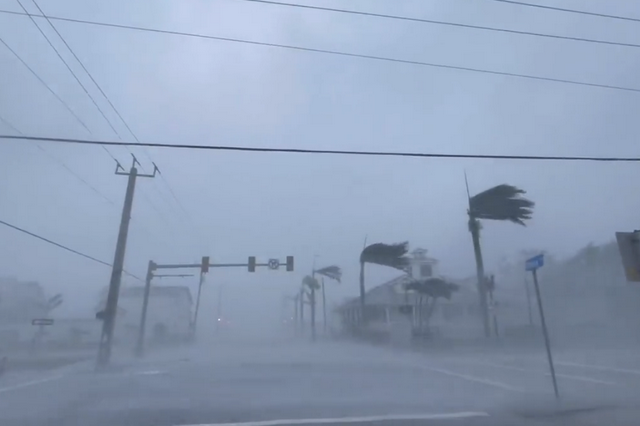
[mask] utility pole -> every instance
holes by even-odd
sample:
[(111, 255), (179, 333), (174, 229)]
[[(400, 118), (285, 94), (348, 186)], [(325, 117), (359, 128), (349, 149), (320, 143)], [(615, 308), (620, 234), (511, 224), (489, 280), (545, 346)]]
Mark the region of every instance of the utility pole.
[(220, 325), (221, 320), (222, 322), (222, 302), (223, 288), (224, 284), (220, 284), (218, 288), (217, 312), (216, 329), (216, 331), (219, 331)]
[(137, 177), (154, 178), (158, 169), (154, 163), (153, 174), (139, 174), (136, 165), (140, 165), (133, 154), (133, 158), (132, 165), (129, 172), (125, 172), (121, 165), (117, 163), (115, 174), (118, 175), (128, 176), (128, 181), (122, 213), (115, 253), (106, 306), (104, 312), (104, 317), (102, 333), (99, 348), (97, 363), (97, 367), (104, 367), (109, 363), (116, 317), (118, 300), (125, 255), (127, 239), (132, 208), (136, 181)]
[(144, 353), (144, 340), (146, 321), (147, 312), (151, 283), (153, 277), (153, 273), (156, 268), (156, 264), (150, 260), (148, 266), (145, 284), (140, 324), (138, 332), (138, 338), (136, 348), (136, 356), (142, 357)]
[(197, 323), (201, 294), (202, 287), (204, 282), (205, 275), (209, 270), (209, 263), (210, 259), (209, 256), (204, 256), (202, 259), (200, 271), (200, 276), (197, 296), (196, 300), (196, 304), (192, 329), (192, 333), (195, 338), (195, 334)]
[(312, 288), (310, 292), (311, 318), (311, 327), (312, 341), (316, 341), (316, 324), (315, 326), (316, 311), (315, 288)]
[(304, 320), (304, 296), (305, 294), (304, 287), (301, 287), (299, 293), (300, 318), (300, 333), (302, 337), (304, 334), (304, 327), (305, 329)]
[(204, 282), (204, 273), (201, 272), (200, 274), (198, 290), (196, 299), (196, 303), (193, 322), (192, 329), (192, 333), (195, 335), (196, 328), (199, 310), (200, 300), (202, 287)]
[(141, 316), (135, 353), (136, 357), (142, 357), (144, 354), (144, 345), (146, 326), (146, 319), (147, 315), (151, 284), (153, 278), (174, 277), (181, 278), (194, 276), (190, 274), (162, 274), (160, 275), (154, 274), (158, 267), (156, 263), (150, 260), (148, 265), (148, 269), (145, 282), (145, 286), (143, 298), (143, 303), (141, 311)]

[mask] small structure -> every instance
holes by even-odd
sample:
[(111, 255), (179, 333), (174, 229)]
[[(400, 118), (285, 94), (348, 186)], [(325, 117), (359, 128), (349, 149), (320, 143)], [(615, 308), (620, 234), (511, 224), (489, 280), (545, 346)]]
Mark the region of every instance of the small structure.
[(0, 322), (3, 324), (30, 323), (32, 319), (45, 317), (47, 313), (47, 301), (42, 287), (38, 282), (32, 281), (20, 281), (12, 277), (0, 278)]
[(411, 277), (417, 280), (421, 280), (433, 277), (438, 275), (437, 267), (438, 263), (436, 259), (428, 257), (426, 249), (417, 248), (411, 252), (412, 258), (411, 257), (410, 273)]

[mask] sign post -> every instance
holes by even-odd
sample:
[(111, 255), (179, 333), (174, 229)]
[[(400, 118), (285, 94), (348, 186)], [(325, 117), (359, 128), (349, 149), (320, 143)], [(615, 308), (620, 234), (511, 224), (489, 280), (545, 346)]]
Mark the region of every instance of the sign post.
[(549, 338), (545, 320), (541, 297), (537, 277), (537, 270), (544, 265), (544, 259), (543, 254), (541, 254), (531, 258), (526, 261), (525, 266), (526, 271), (531, 271), (533, 276), (534, 285), (539, 309), (541, 324), (543, 332), (549, 365), (553, 383), (554, 391), (556, 398), (559, 398), (559, 394), (553, 361), (551, 351)]

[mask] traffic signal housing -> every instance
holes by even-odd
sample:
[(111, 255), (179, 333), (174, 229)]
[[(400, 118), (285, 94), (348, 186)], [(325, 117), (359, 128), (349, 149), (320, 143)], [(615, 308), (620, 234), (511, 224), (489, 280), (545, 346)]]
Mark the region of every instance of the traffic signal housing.
[(202, 258), (201, 269), (201, 273), (208, 273), (209, 269), (209, 265), (210, 257), (208, 256), (203, 256)]

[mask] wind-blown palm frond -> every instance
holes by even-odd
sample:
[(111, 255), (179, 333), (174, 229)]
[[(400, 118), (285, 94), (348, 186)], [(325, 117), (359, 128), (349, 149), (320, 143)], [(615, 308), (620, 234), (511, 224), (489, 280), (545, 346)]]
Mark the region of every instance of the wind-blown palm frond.
[(330, 266), (329, 266), (316, 270), (315, 273), (337, 281), (339, 283), (341, 282), (342, 272), (340, 267), (334, 265)]
[(409, 259), (406, 255), (408, 251), (408, 242), (407, 242), (392, 244), (376, 243), (368, 246), (361, 252), (360, 259), (360, 263), (371, 263), (402, 270), (409, 265)]
[(306, 286), (310, 289), (312, 289), (316, 290), (320, 288), (320, 284), (319, 284), (318, 280), (308, 275), (303, 278), (302, 284)]
[(524, 221), (530, 219), (533, 212), (534, 202), (521, 196), (527, 192), (514, 186), (506, 184), (502, 184), (477, 194), (469, 199), (469, 214), (473, 219), (507, 220), (525, 226)]
[(360, 299), (362, 308), (364, 308), (365, 302), (365, 263), (371, 263), (386, 266), (401, 270), (405, 270), (410, 263), (410, 259), (406, 255), (408, 251), (408, 241), (402, 243), (390, 244), (378, 243), (372, 244), (364, 248), (360, 256)]

